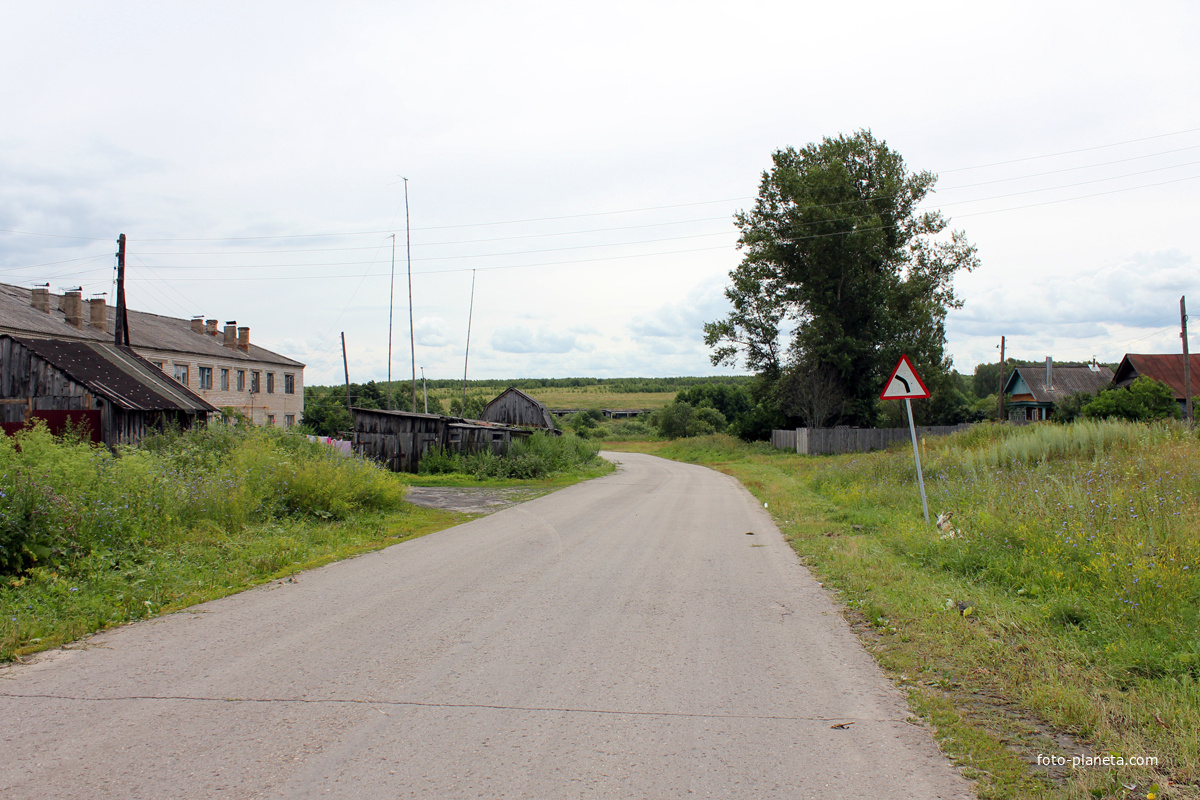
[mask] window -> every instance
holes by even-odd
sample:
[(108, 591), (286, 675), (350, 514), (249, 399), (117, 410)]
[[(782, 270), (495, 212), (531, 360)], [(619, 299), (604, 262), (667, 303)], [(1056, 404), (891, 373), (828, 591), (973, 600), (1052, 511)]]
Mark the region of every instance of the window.
[(213, 369), (210, 367), (206, 367), (200, 366), (198, 370), (199, 388), (203, 390), (211, 390), (212, 388)]
[(244, 392), (246, 388), (246, 374), (245, 370), (237, 370), (236, 375), (236, 391), (240, 392)]
[(274, 393), (275, 381), (275, 374), (272, 372), (268, 372), (266, 376), (267, 378), (267, 387), (266, 389), (267, 393)]
[(270, 413), (267, 417), (267, 426), (275, 426), (275, 415)]
[(290, 428), (295, 425), (295, 415), (291, 414), (285, 416), (285, 427)]
[(288, 374), (284, 373), (284, 394), (295, 394), (295, 376), (292, 374)]
[(184, 386), (188, 386), (188, 366), (177, 364), (174, 367), (174, 376), (176, 380)]
[(261, 392), (261, 387), (260, 383), (261, 373), (258, 371), (252, 371), (251, 374), (250, 393), (257, 393)]
[(153, 362), (156, 367), (165, 372), (166, 370), (165, 362)]
[(226, 368), (222, 368), (220, 371), (220, 387), (221, 391), (229, 391), (230, 385), (230, 370)]

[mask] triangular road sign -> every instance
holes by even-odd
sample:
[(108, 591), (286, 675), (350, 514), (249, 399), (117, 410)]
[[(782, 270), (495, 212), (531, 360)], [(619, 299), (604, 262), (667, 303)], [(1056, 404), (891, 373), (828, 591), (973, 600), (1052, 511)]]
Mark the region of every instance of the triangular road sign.
[(917, 374), (910, 360), (907, 355), (902, 355), (888, 380), (879, 398), (884, 399), (926, 399), (930, 397), (930, 393)]

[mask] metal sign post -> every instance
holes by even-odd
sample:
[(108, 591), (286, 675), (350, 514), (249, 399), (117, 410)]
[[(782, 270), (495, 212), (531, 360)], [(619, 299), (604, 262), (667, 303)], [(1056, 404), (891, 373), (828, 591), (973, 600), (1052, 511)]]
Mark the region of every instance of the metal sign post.
[(905, 402), (910, 428), (910, 433), (912, 441), (920, 491), (923, 511), (926, 524), (930, 522), (925, 491), (923, 481), (923, 475), (911, 405), (910, 399), (906, 397)]
[(929, 524), (929, 515), (923, 480), (923, 474), (910, 399), (929, 399), (930, 393), (917, 374), (907, 355), (902, 355), (888, 380), (880, 397), (885, 400), (892, 399), (904, 399), (908, 417), (925, 523)]

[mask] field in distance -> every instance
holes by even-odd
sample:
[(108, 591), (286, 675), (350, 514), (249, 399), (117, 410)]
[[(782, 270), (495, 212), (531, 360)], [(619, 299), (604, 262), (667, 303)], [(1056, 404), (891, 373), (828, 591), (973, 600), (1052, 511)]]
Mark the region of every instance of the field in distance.
[[(672, 402), (679, 391), (697, 384), (718, 383), (749, 386), (753, 376), (714, 376), (710, 377), (645, 378), (624, 378), (606, 379), (584, 378), (490, 380), (472, 380), (467, 383), (468, 398), (479, 397), (489, 402), (510, 386), (520, 389), (552, 409), (659, 409)], [(451, 380), (430, 380), (427, 387), (430, 398), (437, 397), (446, 408), (452, 398), (462, 398), (462, 382)], [(411, 392), (411, 382), (393, 381), (393, 387), (398, 397)], [(421, 399), (421, 387), (418, 382), (418, 404)]]

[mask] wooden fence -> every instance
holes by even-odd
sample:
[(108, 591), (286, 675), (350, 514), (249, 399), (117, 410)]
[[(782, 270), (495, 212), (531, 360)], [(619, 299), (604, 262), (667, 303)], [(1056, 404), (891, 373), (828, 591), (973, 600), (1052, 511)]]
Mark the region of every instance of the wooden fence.
[[(908, 428), (881, 429), (877, 428), (800, 428), (792, 430), (772, 430), (771, 445), (778, 449), (794, 450), (797, 454), (818, 455), (867, 451), (885, 448), (896, 441), (908, 441), (910, 437)], [(946, 435), (969, 428), (969, 423), (955, 426), (920, 426), (916, 429), (919, 437)]]

